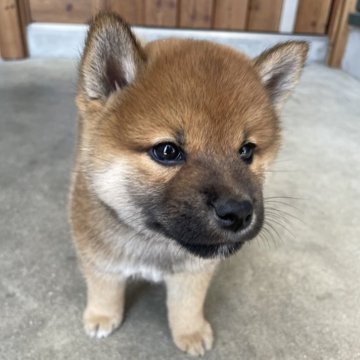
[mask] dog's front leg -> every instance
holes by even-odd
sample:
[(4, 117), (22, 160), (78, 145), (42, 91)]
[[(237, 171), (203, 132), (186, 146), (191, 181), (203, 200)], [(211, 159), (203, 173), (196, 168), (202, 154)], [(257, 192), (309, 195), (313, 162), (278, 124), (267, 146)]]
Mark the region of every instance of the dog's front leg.
[(212, 267), (210, 271), (195, 273), (181, 273), (170, 275), (165, 279), (167, 288), (167, 299), (168, 317), (173, 339), (177, 347), (188, 354), (196, 356), (203, 355), (205, 351), (211, 349), (213, 342), (213, 334), (211, 326), (204, 317), (203, 311), (203, 307), (206, 295), (214, 270)]
[(91, 269), (86, 269), (84, 273), (87, 285), (87, 305), (83, 315), (84, 327), (87, 334), (92, 337), (102, 338), (111, 334), (121, 324), (123, 317), (126, 279), (117, 274), (101, 274)]

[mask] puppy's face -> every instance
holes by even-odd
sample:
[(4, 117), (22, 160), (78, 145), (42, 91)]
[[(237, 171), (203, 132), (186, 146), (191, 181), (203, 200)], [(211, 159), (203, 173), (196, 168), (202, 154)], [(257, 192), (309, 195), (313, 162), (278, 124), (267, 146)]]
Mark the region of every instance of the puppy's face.
[(89, 178), (95, 192), (105, 204), (115, 211), (120, 221), (142, 233), (161, 238), (165, 241), (175, 241), (193, 254), (203, 257), (226, 256), (239, 249), (244, 242), (254, 237), (260, 231), (264, 217), (262, 194), (264, 171), (276, 154), (280, 138), (277, 114), (282, 102), (297, 80), (304, 61), (307, 48), (304, 43), (289, 43), (264, 54), (254, 61), (230, 49), (210, 43), (187, 40), (169, 40), (150, 43), (143, 49), (138, 45), (126, 25), (117, 18), (111, 16), (92, 25), (82, 63), (82, 73), (79, 90), (78, 103), (83, 119), (83, 141)]

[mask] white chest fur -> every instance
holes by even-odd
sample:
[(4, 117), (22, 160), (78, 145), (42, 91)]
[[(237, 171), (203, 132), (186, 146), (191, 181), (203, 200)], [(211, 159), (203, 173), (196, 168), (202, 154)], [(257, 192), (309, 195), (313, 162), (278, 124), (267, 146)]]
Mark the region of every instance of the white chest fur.
[(128, 278), (141, 278), (150, 281), (155, 282), (159, 282), (163, 280), (165, 275), (164, 271), (155, 267), (151, 266), (141, 265), (136, 265), (124, 262), (117, 263), (110, 263), (105, 266), (105, 271), (109, 273), (116, 273), (123, 277)]

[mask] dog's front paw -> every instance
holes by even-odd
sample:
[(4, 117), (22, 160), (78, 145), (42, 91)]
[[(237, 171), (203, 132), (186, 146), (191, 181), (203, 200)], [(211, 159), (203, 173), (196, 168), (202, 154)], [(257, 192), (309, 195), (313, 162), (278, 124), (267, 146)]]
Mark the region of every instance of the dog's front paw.
[(112, 333), (116, 329), (119, 327), (122, 321), (122, 316), (115, 314), (111, 316), (97, 313), (91, 311), (85, 310), (83, 319), (85, 332), (92, 338), (102, 338), (106, 337)]
[(203, 356), (206, 350), (211, 350), (213, 343), (213, 334), (212, 329), (209, 323), (205, 319), (202, 326), (199, 330), (189, 333), (185, 333), (173, 334), (173, 339), (177, 347), (181, 350), (193, 356)]

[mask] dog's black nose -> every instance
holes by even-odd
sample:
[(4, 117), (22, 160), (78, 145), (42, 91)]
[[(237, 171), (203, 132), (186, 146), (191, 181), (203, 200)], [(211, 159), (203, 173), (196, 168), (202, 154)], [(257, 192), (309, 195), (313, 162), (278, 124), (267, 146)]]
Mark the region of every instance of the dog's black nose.
[(253, 207), (251, 202), (247, 200), (242, 200), (240, 201), (232, 199), (219, 199), (213, 203), (213, 205), (215, 212), (215, 216), (220, 227), (226, 230), (229, 230), (235, 232), (242, 230), (249, 226), (251, 222), (253, 214)]

